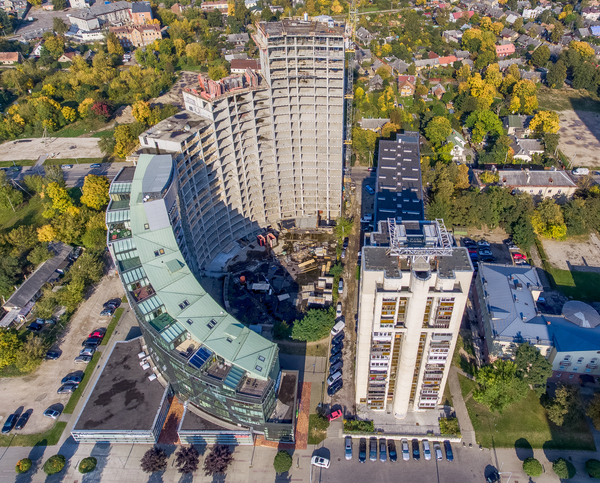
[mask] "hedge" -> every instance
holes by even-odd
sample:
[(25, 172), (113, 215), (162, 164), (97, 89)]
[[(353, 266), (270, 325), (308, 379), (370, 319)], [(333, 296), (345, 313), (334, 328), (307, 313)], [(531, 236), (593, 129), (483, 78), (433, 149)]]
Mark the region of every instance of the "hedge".
[(62, 455), (58, 454), (49, 458), (44, 465), (43, 470), (48, 475), (53, 475), (63, 470), (66, 463), (66, 458)]
[(87, 457), (82, 460), (79, 465), (78, 469), (80, 473), (84, 474), (89, 473), (95, 469), (97, 464), (97, 459), (93, 457)]
[(537, 477), (542, 474), (543, 470), (541, 463), (536, 459), (532, 457), (524, 459), (523, 465), (523, 469), (525, 473), (529, 476), (533, 477)]
[(32, 461), (28, 458), (25, 458), (18, 461), (15, 468), (17, 474), (21, 474), (25, 473), (31, 469), (32, 465)]

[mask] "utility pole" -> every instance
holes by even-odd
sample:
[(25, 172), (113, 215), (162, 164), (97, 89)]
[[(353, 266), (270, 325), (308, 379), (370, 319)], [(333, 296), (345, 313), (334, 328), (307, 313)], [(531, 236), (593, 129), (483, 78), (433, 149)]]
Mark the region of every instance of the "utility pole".
[(7, 193), (6, 195), (10, 205), (13, 210), (13, 212), (17, 212), (16, 211), (11, 201), (9, 196), (8, 195)]

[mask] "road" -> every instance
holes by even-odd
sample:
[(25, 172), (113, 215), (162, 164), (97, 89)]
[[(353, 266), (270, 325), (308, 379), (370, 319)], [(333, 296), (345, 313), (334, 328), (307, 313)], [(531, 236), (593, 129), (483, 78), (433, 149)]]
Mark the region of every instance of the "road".
[[(82, 187), (86, 175), (90, 174), (107, 176), (108, 180), (112, 180), (123, 167), (132, 166), (132, 163), (121, 162), (116, 163), (102, 163), (99, 168), (90, 168), (90, 164), (85, 164), (81, 163), (73, 165), (72, 169), (63, 169), (65, 180), (68, 187)], [(45, 171), (40, 167), (30, 166), (20, 167), (16, 173), (7, 169), (7, 176), (20, 182), (26, 175), (38, 174), (43, 175)]]

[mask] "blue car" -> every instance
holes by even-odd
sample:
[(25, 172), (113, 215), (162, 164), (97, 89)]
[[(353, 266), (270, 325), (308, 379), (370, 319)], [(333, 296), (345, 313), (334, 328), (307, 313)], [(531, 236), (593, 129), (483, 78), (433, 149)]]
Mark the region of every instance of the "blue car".
[(450, 441), (449, 440), (445, 440), (444, 443), (444, 445), (446, 453), (446, 457), (447, 461), (453, 461), (453, 453), (451, 447)]
[(359, 450), (359, 462), (361, 463), (365, 463), (366, 459), (366, 438), (362, 438), (360, 439)]
[(90, 167), (91, 168), (100, 168), (101, 166), (101, 164), (97, 163), (93, 163), (95, 164), (91, 164)]

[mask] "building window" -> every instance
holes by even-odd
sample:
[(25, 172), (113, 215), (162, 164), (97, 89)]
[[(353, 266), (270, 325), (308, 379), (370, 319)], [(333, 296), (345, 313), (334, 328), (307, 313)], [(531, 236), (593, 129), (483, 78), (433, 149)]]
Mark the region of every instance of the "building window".
[(559, 189), (558, 192), (558, 194), (561, 194), (562, 190)]
[(183, 310), (186, 307), (190, 305), (188, 300), (187, 299), (185, 300), (181, 303), (179, 304), (179, 308)]
[(560, 378), (562, 374), (563, 373), (558, 372), (556, 375), (557, 378)]
[(583, 362), (584, 358), (582, 357), (580, 357), (577, 362), (579, 364), (581, 364)]
[(574, 374), (570, 374), (569, 377), (569, 379), (572, 379), (574, 376)]
[(570, 361), (571, 357), (570, 355), (566, 355), (565, 357), (564, 355), (563, 361)]
[(574, 367), (573, 370), (574, 371), (578, 371), (578, 367)]
[[(559, 366), (560, 371), (561, 370), (565, 370), (565, 367), (563, 366)], [(560, 377), (560, 376), (561, 375), (557, 376)]]
[(590, 373), (591, 371), (591, 369), (587, 368), (585, 369), (585, 373)]

